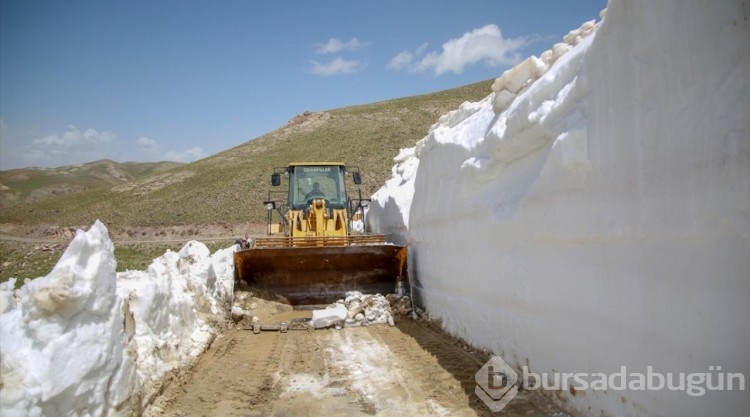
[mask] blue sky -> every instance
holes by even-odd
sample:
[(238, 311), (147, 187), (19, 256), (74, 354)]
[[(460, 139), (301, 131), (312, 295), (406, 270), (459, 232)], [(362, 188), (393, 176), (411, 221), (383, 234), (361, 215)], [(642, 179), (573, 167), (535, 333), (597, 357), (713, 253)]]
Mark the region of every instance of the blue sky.
[(517, 62), (544, 51), (586, 21), (598, 18), (607, 0), (537, 1), (473, 0), (451, 1), (419, 0), (337, 1), (200, 1), (188, 0), (68, 1), (0, 0), (0, 171), (28, 166), (53, 167), (108, 158), (121, 162), (171, 160), (188, 162), (223, 151), (279, 128), (297, 114), (307, 111), (319, 111), (438, 91), (496, 77)]

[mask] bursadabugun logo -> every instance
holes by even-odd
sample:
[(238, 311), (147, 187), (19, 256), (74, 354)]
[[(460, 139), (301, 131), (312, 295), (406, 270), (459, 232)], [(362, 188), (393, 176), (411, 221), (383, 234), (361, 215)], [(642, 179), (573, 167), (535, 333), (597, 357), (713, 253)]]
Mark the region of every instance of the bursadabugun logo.
[(626, 366), (621, 366), (620, 371), (611, 374), (599, 373), (543, 373), (539, 374), (531, 372), (527, 366), (522, 366), (522, 375), (520, 380), (517, 372), (498, 356), (493, 356), (475, 375), (475, 393), (494, 413), (502, 410), (518, 393), (519, 386), (528, 391), (538, 390), (565, 391), (572, 389), (576, 391), (619, 391), (624, 390), (635, 391), (648, 390), (657, 391), (661, 390), (684, 391), (688, 396), (699, 397), (705, 395), (712, 391), (745, 391), (745, 374), (738, 372), (722, 372), (722, 366), (708, 366), (708, 372), (657, 373), (653, 366), (646, 366), (646, 372), (629, 372)]
[(503, 409), (519, 393), (516, 384), (518, 380), (518, 375), (503, 359), (498, 356), (493, 356), (475, 375), (475, 380), (478, 384), (475, 388), (475, 393), (493, 412), (497, 412)]

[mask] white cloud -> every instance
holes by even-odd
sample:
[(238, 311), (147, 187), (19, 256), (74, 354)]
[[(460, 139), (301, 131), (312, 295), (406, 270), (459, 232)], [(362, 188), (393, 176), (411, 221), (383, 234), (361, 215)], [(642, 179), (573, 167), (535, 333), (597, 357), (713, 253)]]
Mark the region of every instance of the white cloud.
[(310, 72), (314, 74), (321, 75), (350, 74), (357, 72), (365, 66), (360, 61), (354, 60), (346, 60), (340, 57), (338, 57), (327, 63), (322, 63), (315, 61), (310, 61), (311, 65)]
[(509, 39), (504, 38), (499, 27), (494, 24), (490, 24), (466, 33), (459, 38), (449, 40), (443, 44), (441, 52), (432, 51), (424, 54), (428, 44), (423, 44), (413, 52), (404, 51), (395, 56), (388, 64), (388, 68), (396, 71), (405, 70), (412, 72), (424, 72), (431, 71), (438, 75), (448, 72), (461, 73), (465, 67), (482, 62), (491, 67), (509, 66), (520, 62), (521, 57), (518, 51), (529, 43), (528, 39), (524, 37)]
[[(338, 55), (337, 57), (325, 63), (317, 61), (309, 61), (311, 66), (308, 72), (318, 75), (325, 75), (350, 74), (358, 72), (366, 66), (362, 61), (353, 59), (346, 59)], [(370, 45), (370, 42), (363, 42), (355, 37), (345, 41), (335, 38), (331, 38), (325, 43), (316, 43), (317, 48), (316, 52), (321, 55), (334, 54), (347, 51), (355, 51)]]
[(42, 138), (32, 140), (32, 148), (50, 147), (54, 150), (60, 151), (64, 150), (95, 147), (111, 143), (117, 138), (112, 132), (106, 131), (100, 132), (94, 129), (89, 128), (84, 131), (79, 130), (75, 125), (69, 125), (68, 130), (61, 135), (56, 133), (48, 135)]
[(198, 147), (189, 148), (181, 151), (171, 150), (165, 150), (164, 147), (155, 140), (144, 136), (137, 138), (136, 142), (139, 153), (142, 156), (137, 160), (147, 160), (152, 161), (157, 160), (164, 160), (189, 163), (202, 158), (206, 156), (202, 148)]
[(154, 149), (158, 147), (158, 145), (156, 141), (147, 137), (143, 136), (143, 137), (138, 138), (136, 142), (138, 147), (142, 149)]
[(165, 160), (180, 162), (192, 162), (199, 159), (203, 158), (205, 156), (202, 148), (198, 147), (194, 147), (181, 151), (170, 151), (164, 154)]
[(136, 147), (130, 148), (136, 152), (132, 160), (143, 161), (154, 161), (163, 159), (164, 149), (156, 140), (149, 138), (145, 136), (141, 136), (135, 141)]
[(91, 128), (82, 130), (73, 125), (69, 125), (63, 133), (53, 133), (40, 138), (33, 139), (29, 142), (22, 142), (19, 138), (14, 138), (13, 143), (9, 145), (8, 151), (16, 156), (15, 160), (7, 162), (9, 166), (17, 167), (28, 166), (59, 166), (104, 159), (113, 159), (116, 154), (116, 135), (110, 131), (101, 131)]
[(411, 65), (414, 58), (414, 53), (406, 51), (403, 51), (397, 55), (393, 58), (391, 60), (387, 66), (390, 69), (398, 71), (403, 69), (407, 69)]
[(329, 39), (326, 43), (317, 43), (317, 54), (332, 54), (340, 52), (346, 50), (357, 50), (364, 47), (370, 45), (370, 42), (361, 42), (355, 37), (347, 41), (342, 41), (338, 39), (334, 38)]
[(30, 138), (8, 126), (4, 121), (0, 119), (0, 170), (6, 170), (27, 167), (56, 167), (89, 162), (104, 159), (110, 159), (120, 162), (132, 161), (143, 162), (166, 160), (181, 162), (191, 162), (206, 156), (199, 146), (180, 151), (170, 150), (158, 141), (142, 135), (136, 139), (120, 140), (115, 133), (107, 130), (102, 131), (92, 128), (80, 129), (74, 125), (69, 125), (63, 133), (53, 133), (37, 138)]
[(409, 69), (412, 65), (415, 56), (422, 55), (424, 51), (428, 47), (428, 43), (423, 43), (416, 51), (412, 52), (407, 51), (403, 51), (391, 59), (387, 67), (390, 69), (398, 71), (404, 69)]

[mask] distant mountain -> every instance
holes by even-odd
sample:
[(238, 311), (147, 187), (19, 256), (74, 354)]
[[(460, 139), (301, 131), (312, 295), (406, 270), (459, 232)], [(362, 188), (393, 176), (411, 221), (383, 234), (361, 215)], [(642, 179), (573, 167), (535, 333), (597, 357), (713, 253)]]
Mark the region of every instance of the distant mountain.
[(100, 160), (87, 163), (51, 168), (28, 168), (0, 171), (0, 208), (7, 208), (17, 203), (35, 203), (43, 200), (95, 189), (108, 189), (115, 185), (124, 183), (164, 172), (184, 164), (175, 162), (136, 163), (132, 162), (120, 163), (109, 160)]
[(262, 223), (267, 217), (261, 202), (268, 198), (272, 170), (293, 161), (342, 161), (359, 167), (363, 175), (362, 194), (368, 197), (390, 178), (393, 159), (401, 148), (411, 147), (424, 136), (441, 115), (458, 108), (464, 101), (478, 101), (490, 94), (493, 79), (457, 88), (433, 93), (326, 111), (304, 113), (296, 116), (279, 129), (225, 151), (189, 164), (160, 163), (156, 164), (122, 164), (106, 161), (54, 169), (13, 170), (0, 173), (0, 223), (33, 224), (53, 223), (61, 226), (89, 225), (99, 218), (109, 227), (150, 226), (164, 226), (194, 224), (221, 224)]

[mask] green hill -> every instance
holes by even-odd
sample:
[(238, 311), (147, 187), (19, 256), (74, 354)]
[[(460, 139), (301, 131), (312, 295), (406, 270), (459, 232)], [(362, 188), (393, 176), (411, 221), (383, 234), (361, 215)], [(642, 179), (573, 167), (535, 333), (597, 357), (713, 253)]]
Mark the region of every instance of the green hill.
[(120, 163), (109, 160), (101, 160), (87, 163), (53, 168), (29, 168), (0, 171), (0, 208), (7, 208), (21, 202), (34, 203), (65, 195), (74, 194), (93, 189), (107, 189), (114, 185), (125, 183), (150, 176), (183, 165), (175, 162), (138, 163), (132, 162)]
[(306, 112), (293, 118), (288, 124), (277, 130), (220, 153), (189, 164), (121, 164), (105, 161), (55, 169), (53, 175), (42, 169), (16, 170), (0, 173), (0, 222), (23, 225), (54, 224), (64, 226), (89, 225), (99, 218), (112, 230), (138, 226), (168, 226), (198, 224), (234, 224), (246, 222), (263, 223), (266, 215), (261, 202), (267, 198), (273, 168), (283, 166), (292, 161), (342, 161), (359, 167), (363, 174), (362, 194), (371, 195), (389, 178), (393, 160), (401, 148), (411, 147), (424, 136), (441, 115), (457, 108), (465, 101), (477, 101), (490, 94), (492, 79), (458, 88), (422, 95), (320, 112)]

